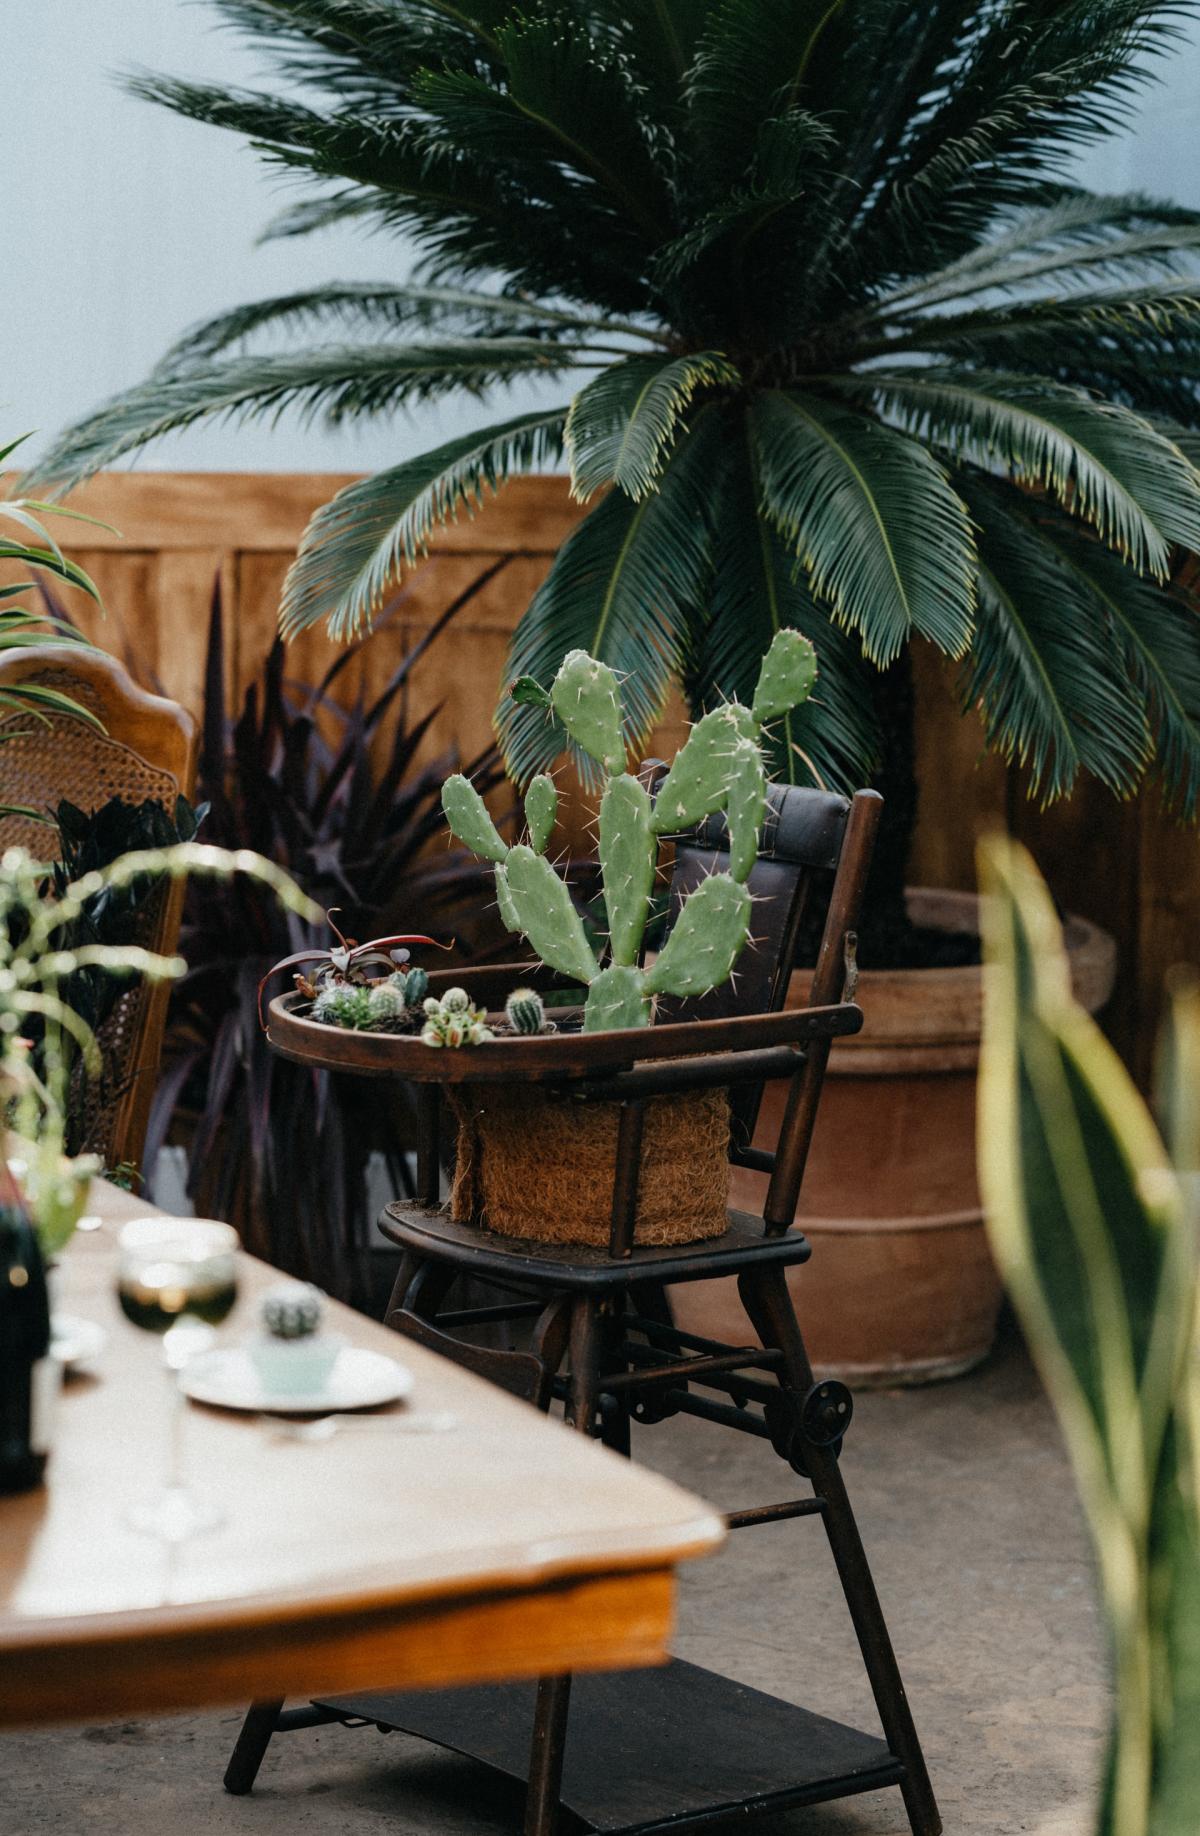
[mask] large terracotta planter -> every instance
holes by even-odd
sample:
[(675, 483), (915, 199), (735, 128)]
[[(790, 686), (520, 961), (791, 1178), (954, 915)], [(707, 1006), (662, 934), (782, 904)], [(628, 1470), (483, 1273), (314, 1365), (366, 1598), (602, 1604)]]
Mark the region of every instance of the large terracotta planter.
[[(861, 1386), (919, 1382), (962, 1374), (985, 1357), (993, 1340), (1002, 1291), (987, 1246), (975, 1169), (975, 1100), (981, 1024), (981, 970), (969, 968), (863, 972), (857, 994), (867, 1020), (862, 1034), (834, 1045), (797, 1218), (813, 1246), (812, 1259), (789, 1277), (813, 1364), (823, 1374), (835, 1373)], [(736, 1343), (753, 1337), (732, 1282), (712, 1282), (675, 1289), (676, 1318), (685, 1329)], [(1073, 916), (1065, 926), (1076, 996), (1094, 1013), (1107, 1001), (1115, 974), (1115, 943), (1105, 932)], [(909, 893), (910, 913), (919, 924), (959, 932), (977, 929), (977, 900), (973, 895), (919, 888)], [(757, 1212), (765, 1195), (766, 1176), (738, 1169), (731, 1176), (731, 1203)], [(773, 1148), (782, 1114), (783, 1085), (766, 1090), (755, 1143)], [(794, 976), (788, 1005), (805, 1004), (807, 976)]]

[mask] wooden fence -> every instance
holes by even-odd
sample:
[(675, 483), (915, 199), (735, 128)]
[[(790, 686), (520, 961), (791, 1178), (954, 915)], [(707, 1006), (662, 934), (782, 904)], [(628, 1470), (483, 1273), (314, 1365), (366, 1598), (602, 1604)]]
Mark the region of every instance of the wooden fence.
[[(1156, 790), (1122, 803), (1090, 781), (1066, 804), (1040, 812), (1025, 797), (1019, 772), (984, 754), (979, 721), (958, 711), (952, 674), (930, 646), (917, 644), (918, 762), (922, 806), (913, 876), (928, 884), (972, 888), (976, 836), (1004, 823), (1030, 846), (1061, 901), (1114, 932), (1120, 950), (1117, 990), (1107, 1019), (1110, 1032), (1143, 1082), (1149, 1077), (1164, 980), (1174, 963), (1200, 961), (1200, 840), (1162, 812)], [(332, 475), (104, 474), (74, 496), (73, 504), (116, 525), (120, 538), (81, 528), (71, 530), (71, 553), (98, 579), (108, 618), (89, 627), (104, 646), (127, 657), (142, 676), (195, 709), (200, 705), (206, 635), (214, 578), (221, 581), (229, 689), (238, 695), (256, 675), (273, 635), (282, 577), (309, 515), (348, 479)], [(515, 480), (475, 518), (462, 518), (439, 536), (428, 560), (410, 576), (399, 617), (364, 648), (361, 660), (345, 672), (344, 692), (383, 683), (402, 650), (449, 602), (497, 560), (505, 563), (419, 665), (410, 712), (439, 708), (425, 745), (436, 752), (455, 742), (465, 759), (486, 745), (509, 634), (578, 514), (560, 477)], [(290, 647), (289, 675), (310, 682), (338, 651), (321, 633), (306, 633)]]

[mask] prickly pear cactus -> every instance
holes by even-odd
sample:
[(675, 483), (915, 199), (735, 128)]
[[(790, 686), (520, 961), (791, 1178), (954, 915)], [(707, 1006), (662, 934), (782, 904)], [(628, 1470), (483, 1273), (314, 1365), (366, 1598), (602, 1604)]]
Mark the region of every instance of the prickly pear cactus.
[(544, 1030), (546, 1020), (544, 1004), (541, 997), (535, 990), (528, 988), (518, 988), (511, 992), (506, 1001), (505, 1010), (508, 1021), (515, 1033), (527, 1035), (538, 1035)]
[[(655, 995), (698, 996), (727, 980), (748, 937), (752, 904), (746, 883), (756, 861), (768, 790), (761, 743), (761, 726), (807, 698), (816, 678), (813, 645), (797, 631), (778, 632), (763, 662), (751, 709), (732, 701), (701, 717), (677, 755), (652, 805), (644, 785), (627, 771), (619, 686), (611, 669), (579, 650), (569, 652), (548, 692), (524, 678), (513, 693), (551, 707), (573, 741), (603, 766), (607, 781), (600, 808), (600, 859), (609, 932), (609, 962), (598, 961), (567, 888), (543, 854), (557, 813), (557, 795), (548, 776), (533, 779), (524, 806), (530, 842), (507, 848), (478, 796), (462, 776), (447, 781), (442, 802), (453, 834), (494, 864), (500, 914), (508, 930), (523, 934), (548, 966), (588, 986), (584, 1030), (595, 1031), (649, 1024)], [(729, 869), (704, 881), (686, 900), (659, 958), (648, 971), (639, 966), (657, 864), (658, 837), (688, 830), (716, 812), (725, 812), (729, 833)]]
[(554, 783), (548, 775), (540, 774), (532, 780), (525, 795), (524, 810), (529, 836), (530, 846), (539, 854), (544, 853), (554, 826), (557, 813), (558, 797)]

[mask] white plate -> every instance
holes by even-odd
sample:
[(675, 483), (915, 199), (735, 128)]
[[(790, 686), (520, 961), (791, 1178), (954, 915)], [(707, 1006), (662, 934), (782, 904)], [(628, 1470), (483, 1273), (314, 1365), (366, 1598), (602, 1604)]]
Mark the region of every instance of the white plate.
[(180, 1377), (184, 1393), (198, 1402), (237, 1410), (291, 1414), (337, 1412), (373, 1407), (405, 1398), (412, 1389), (412, 1378), (407, 1369), (391, 1358), (372, 1351), (347, 1346), (341, 1350), (327, 1380), (319, 1391), (308, 1394), (282, 1394), (265, 1390), (249, 1351), (244, 1347), (218, 1348), (189, 1360)]
[(73, 1370), (89, 1363), (96, 1358), (106, 1345), (108, 1336), (106, 1330), (98, 1324), (78, 1316), (56, 1313), (51, 1316), (51, 1355), (67, 1370)]

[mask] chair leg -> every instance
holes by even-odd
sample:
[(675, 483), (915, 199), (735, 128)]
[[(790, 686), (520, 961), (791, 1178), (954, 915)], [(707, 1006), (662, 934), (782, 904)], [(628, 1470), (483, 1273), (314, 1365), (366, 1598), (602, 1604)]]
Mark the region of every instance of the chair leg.
[[(913, 1836), (939, 1836), (942, 1824), (906, 1695), (866, 1556), (834, 1451), (805, 1441), (804, 1459), (815, 1493), (824, 1500), (823, 1520), (888, 1744), (905, 1768), (901, 1789)], [(800, 1402), (814, 1381), (783, 1270), (748, 1270), (739, 1277), (739, 1293), (763, 1345), (784, 1353), (786, 1386)]]
[(251, 1791), (272, 1736), (276, 1730), (283, 1699), (255, 1702), (247, 1713), (223, 1778), (224, 1789), (232, 1795), (245, 1795)]
[[(571, 1681), (569, 1674), (539, 1679), (532, 1738), (523, 1836), (554, 1836), (558, 1815), (569, 1709)], [(598, 1395), (600, 1344), (597, 1305), (584, 1297), (573, 1303), (570, 1332), (570, 1387), (566, 1413), (569, 1424), (587, 1435), (594, 1431)]]

